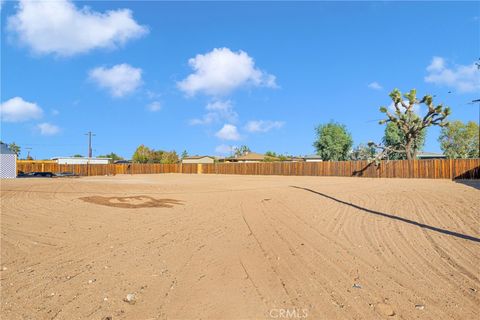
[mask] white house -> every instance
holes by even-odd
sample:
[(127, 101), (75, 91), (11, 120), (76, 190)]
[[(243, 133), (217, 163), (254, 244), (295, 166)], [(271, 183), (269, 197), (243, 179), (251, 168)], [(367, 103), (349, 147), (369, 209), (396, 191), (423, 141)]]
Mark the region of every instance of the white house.
[(215, 158), (208, 156), (190, 156), (183, 158), (182, 161), (183, 164), (210, 164), (214, 163)]
[(17, 169), (16, 164), (17, 156), (14, 152), (10, 150), (6, 144), (2, 143), (1, 142), (0, 153), (0, 178), (16, 178), (17, 174)]
[(55, 161), (59, 164), (108, 164), (110, 163), (112, 159), (110, 158), (97, 158), (91, 157), (93, 158), (81, 157), (56, 157), (50, 159)]
[(312, 155), (307, 155), (303, 157), (304, 161), (307, 162), (321, 162), (323, 161), (321, 156), (314, 154), (310, 154)]
[(417, 158), (420, 159), (446, 159), (446, 157), (444, 154), (431, 152), (423, 152), (421, 151), (417, 153)]

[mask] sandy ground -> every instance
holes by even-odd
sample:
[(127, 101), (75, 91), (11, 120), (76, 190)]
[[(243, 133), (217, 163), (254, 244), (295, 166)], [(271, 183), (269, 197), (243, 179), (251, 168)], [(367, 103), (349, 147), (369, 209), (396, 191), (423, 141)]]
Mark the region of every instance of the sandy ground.
[(450, 181), (350, 178), (194, 175), (166, 174), (129, 176), (44, 179), (19, 179), (1, 182), (1, 319), (314, 319), (476, 319), (480, 311), (480, 218), (479, 189)]

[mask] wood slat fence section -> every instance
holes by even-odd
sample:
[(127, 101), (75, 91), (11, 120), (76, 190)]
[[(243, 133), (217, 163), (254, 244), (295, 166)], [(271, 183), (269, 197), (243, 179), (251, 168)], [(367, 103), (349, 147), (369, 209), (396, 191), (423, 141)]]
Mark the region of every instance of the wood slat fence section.
[(66, 165), (47, 162), (30, 162), (22, 161), (17, 163), (17, 170), (25, 172), (71, 172), (83, 176), (129, 174), (159, 174), (163, 173), (206, 174), (268, 175), (321, 176), (331, 176), (383, 178), (418, 178), (441, 179), (480, 179), (480, 159), (441, 159), (439, 160), (414, 160), (382, 161), (379, 166), (362, 161), (316, 162), (275, 162), (241, 163), (189, 164), (118, 164)]
[(262, 163), (228, 163), (202, 164), (202, 172), (208, 174), (232, 174), (255, 175), (288, 175), (311, 176), (349, 176), (383, 178), (418, 178), (441, 179), (453, 179), (457, 178), (468, 179), (480, 179), (480, 159), (464, 159), (446, 160), (440, 159), (438, 160), (414, 160), (382, 161), (379, 166), (363, 161), (318, 162), (298, 162), (288, 163), (284, 162)]

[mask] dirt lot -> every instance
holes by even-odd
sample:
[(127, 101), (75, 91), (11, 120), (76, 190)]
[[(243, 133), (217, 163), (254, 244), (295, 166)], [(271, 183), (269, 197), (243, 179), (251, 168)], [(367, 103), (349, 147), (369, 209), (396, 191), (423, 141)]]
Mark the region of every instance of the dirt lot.
[(476, 188), (449, 181), (351, 178), (194, 175), (154, 175), (45, 179), (19, 179), (1, 182), (1, 319), (133, 319), (385, 319), (475, 319), (480, 311), (480, 217), (479, 192)]

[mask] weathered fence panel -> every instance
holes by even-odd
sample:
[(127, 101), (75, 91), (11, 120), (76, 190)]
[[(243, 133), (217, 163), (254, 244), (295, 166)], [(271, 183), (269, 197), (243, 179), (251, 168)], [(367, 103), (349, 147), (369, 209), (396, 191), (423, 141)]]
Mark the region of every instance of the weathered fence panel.
[(195, 174), (199, 173), (208, 174), (262, 175), (327, 176), (331, 176), (383, 178), (418, 178), (441, 179), (480, 179), (480, 159), (442, 159), (438, 160), (414, 160), (382, 161), (378, 166), (367, 161), (312, 162), (274, 162), (240, 163), (188, 164), (121, 164), (61, 165), (50, 162), (37, 162), (18, 161), (17, 170), (25, 172), (71, 172), (83, 176), (129, 174), (150, 174), (173, 173)]
[(67, 172), (71, 172), (77, 175), (84, 176), (106, 175), (127, 174), (149, 174), (172, 173), (180, 173), (180, 164), (88, 164), (90, 165), (82, 164), (76, 164), (72, 165), (51, 163), (28, 163), (24, 161), (17, 163), (17, 170), (25, 172), (51, 172), (56, 173)]
[(197, 174), (198, 170), (198, 168), (197, 164), (182, 164), (181, 163), (179, 172), (181, 173), (192, 174)]

